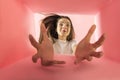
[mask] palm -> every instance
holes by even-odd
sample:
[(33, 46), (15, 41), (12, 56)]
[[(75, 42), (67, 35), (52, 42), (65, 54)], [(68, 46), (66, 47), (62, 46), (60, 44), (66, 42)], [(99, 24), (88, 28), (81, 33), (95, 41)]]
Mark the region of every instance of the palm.
[(88, 33), (85, 37), (85, 38), (80, 41), (76, 49), (76, 50), (75, 54), (76, 58), (75, 62), (76, 64), (85, 59), (89, 60), (88, 61), (92, 60), (92, 58), (93, 56), (98, 58), (101, 57), (102, 53), (102, 51), (98, 52), (96, 52), (96, 49), (101, 46), (105, 38), (104, 33), (99, 39), (99, 40), (92, 44), (90, 43), (90, 39), (92, 35), (95, 30), (96, 26), (94, 25), (92, 25), (92, 26), (88, 32)]
[(40, 58), (41, 60), (41, 64), (46, 66), (56, 64), (62, 64), (66, 63), (63, 61), (59, 61), (53, 60), (54, 54), (54, 52), (53, 47), (51, 42), (48, 38), (46, 29), (45, 28), (44, 24), (42, 24), (41, 27), (41, 32), (42, 38), (41, 36), (42, 40), (40, 43), (36, 42), (36, 41), (31, 34), (30, 36), (29, 34), (29, 39), (32, 45), (37, 49), (37, 53), (32, 57), (33, 62), (37, 62), (37, 59)]
[(40, 45), (39, 43), (38, 52), (41, 52), (39, 54), (41, 57), (42, 58), (45, 60), (53, 60), (54, 53), (52, 44), (48, 38), (46, 30), (44, 26), (41, 26), (41, 34), (44, 36), (42, 37), (43, 39), (41, 43)]

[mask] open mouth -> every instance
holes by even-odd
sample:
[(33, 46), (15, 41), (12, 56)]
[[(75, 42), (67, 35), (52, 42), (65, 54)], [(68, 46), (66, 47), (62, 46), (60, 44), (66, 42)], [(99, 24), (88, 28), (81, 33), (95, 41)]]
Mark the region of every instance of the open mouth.
[(64, 32), (64, 33), (68, 31), (65, 29), (63, 29), (62, 32)]

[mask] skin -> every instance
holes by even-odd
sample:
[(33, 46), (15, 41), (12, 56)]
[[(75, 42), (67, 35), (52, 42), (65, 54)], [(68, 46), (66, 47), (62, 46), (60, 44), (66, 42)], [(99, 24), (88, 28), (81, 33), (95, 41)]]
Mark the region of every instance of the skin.
[(65, 64), (65, 62), (63, 61), (58, 61), (53, 59), (54, 55), (53, 47), (51, 42), (48, 38), (47, 34), (47, 30), (45, 28), (44, 24), (41, 24), (41, 31), (42, 35), (41, 33), (42, 37), (42, 41), (39, 43), (34, 39), (32, 35), (29, 35), (29, 39), (33, 47), (35, 47), (37, 49), (37, 53), (36, 54), (32, 56), (32, 60), (35, 64), (40, 57), (41, 60), (41, 64), (44, 66), (48, 66), (56, 64)]
[(76, 48), (75, 54), (76, 58), (75, 62), (73, 63), (77, 64), (82, 61), (86, 59), (86, 60), (91, 61), (93, 56), (94, 57), (100, 58), (102, 56), (103, 52), (102, 51), (96, 52), (96, 49), (102, 45), (105, 39), (105, 34), (104, 34), (98, 39), (99, 40), (92, 44), (90, 42), (91, 37), (95, 30), (96, 26), (97, 25), (92, 25), (87, 34), (78, 44)]
[[(98, 52), (96, 52), (96, 49), (102, 45), (105, 39), (105, 34), (102, 35), (95, 43), (91, 44), (90, 41), (91, 37), (95, 30), (96, 26), (97, 25), (92, 25), (87, 34), (78, 44), (77, 46), (75, 45), (73, 49), (74, 49), (76, 60), (75, 59), (74, 63), (77, 64), (82, 61), (85, 60), (91, 61), (92, 59), (92, 57), (100, 58), (102, 55), (103, 54), (102, 51)], [(47, 66), (57, 64), (63, 64), (66, 62), (62, 61), (58, 61), (53, 59), (54, 55), (53, 52), (54, 54), (52, 43), (48, 38), (47, 31), (45, 28), (44, 24), (42, 22), (41, 27), (41, 40), (39, 44), (35, 39), (34, 39), (32, 35), (29, 35), (29, 39), (31, 43), (33, 46), (34, 47), (37, 49), (37, 53), (34, 55), (32, 57), (33, 62), (35, 62), (35, 64), (40, 57), (41, 60), (41, 64), (45, 66)], [(64, 18), (65, 19), (60, 19), (57, 24), (57, 29), (56, 29), (58, 33), (58, 38), (62, 40), (66, 40), (66, 37), (69, 35), (71, 27), (70, 28), (69, 22), (70, 24), (69, 20), (68, 20)]]
[[(61, 40), (66, 41), (69, 34), (70, 34), (71, 26), (71, 22), (66, 18), (63, 18), (59, 19), (57, 23), (57, 27), (56, 31), (58, 34), (58, 39)], [(74, 45), (72, 48), (73, 53), (75, 53), (76, 47), (78, 45)]]
[(67, 36), (70, 34), (71, 26), (70, 21), (69, 20), (65, 18), (62, 18), (58, 20), (57, 27), (58, 39), (63, 40), (67, 41), (66, 40)]

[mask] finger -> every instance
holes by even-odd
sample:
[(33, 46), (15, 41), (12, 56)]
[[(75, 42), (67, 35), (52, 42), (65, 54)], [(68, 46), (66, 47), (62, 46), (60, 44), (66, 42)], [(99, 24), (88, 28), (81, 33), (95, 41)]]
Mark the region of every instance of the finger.
[(44, 27), (44, 24), (42, 22), (40, 26), (40, 34), (39, 39), (39, 43), (42, 43), (43, 39), (43, 29), (41, 27)]
[(44, 66), (50, 66), (56, 64), (65, 64), (65, 61), (59, 61), (53, 60), (49, 61), (51, 60), (45, 60), (47, 61), (43, 61), (40, 63)]
[(32, 56), (32, 60), (35, 64), (37, 62), (38, 58), (40, 58), (38, 54), (36, 54)]
[(74, 64), (77, 64), (84, 60), (84, 58), (76, 58), (76, 61), (75, 59)]
[(86, 41), (88, 41), (89, 42), (91, 37), (95, 30), (96, 26), (95, 24), (93, 25), (92, 25), (87, 34), (85, 37)]
[(92, 56), (89, 56), (85, 57), (86, 60), (91, 61), (93, 59)]
[(41, 31), (39, 39), (39, 43), (41, 44), (43, 40), (43, 36)]
[(41, 25), (41, 35), (43, 39), (44, 39), (48, 38), (47, 33), (47, 31), (44, 24), (42, 22)]
[(41, 32), (44, 32), (42, 33), (46, 32), (46, 29), (44, 23), (41, 23), (40, 28), (41, 28)]
[(29, 39), (33, 47), (34, 46), (37, 50), (39, 45), (38, 43), (30, 33), (29, 35)]
[(95, 49), (101, 46), (103, 43), (105, 39), (105, 34), (103, 34), (99, 39), (98, 41), (93, 44), (92, 44)]
[(53, 64), (65, 64), (65, 61), (59, 61), (55, 60), (54, 59)]
[(41, 61), (41, 64), (44, 66), (48, 66), (53, 65), (53, 62), (51, 61)]
[(99, 57), (103, 56), (103, 52), (101, 51), (97, 52), (94, 52), (90, 55), (95, 57), (97, 58), (101, 58)]

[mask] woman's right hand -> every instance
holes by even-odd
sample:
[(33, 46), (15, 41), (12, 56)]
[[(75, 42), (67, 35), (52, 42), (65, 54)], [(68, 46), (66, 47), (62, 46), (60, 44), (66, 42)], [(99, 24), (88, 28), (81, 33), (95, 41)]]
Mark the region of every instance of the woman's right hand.
[(53, 59), (54, 57), (54, 53), (53, 46), (52, 42), (48, 39), (47, 30), (44, 25), (43, 22), (40, 27), (41, 29), (41, 37), (42, 35), (41, 39), (42, 38), (40, 43), (39, 43), (34, 39), (32, 35), (29, 35), (29, 39), (32, 45), (37, 49), (37, 52), (34, 56), (33, 54), (32, 60), (33, 58), (33, 62), (36, 62), (39, 57), (41, 60), (41, 64), (47, 66), (55, 64), (63, 64), (66, 62), (62, 61), (58, 61)]

